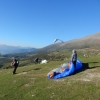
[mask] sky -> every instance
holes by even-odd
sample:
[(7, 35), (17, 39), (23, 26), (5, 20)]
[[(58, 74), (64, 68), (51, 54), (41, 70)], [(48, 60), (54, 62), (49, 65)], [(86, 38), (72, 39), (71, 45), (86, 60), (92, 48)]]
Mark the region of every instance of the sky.
[(64, 41), (67, 41), (80, 38), (94, 34), (100, 32), (100, 0), (0, 0), (0, 44), (4, 44), (12, 46), (32, 47), (36, 48), (40, 48), (53, 44), (53, 42), (56, 38), (60, 39)]

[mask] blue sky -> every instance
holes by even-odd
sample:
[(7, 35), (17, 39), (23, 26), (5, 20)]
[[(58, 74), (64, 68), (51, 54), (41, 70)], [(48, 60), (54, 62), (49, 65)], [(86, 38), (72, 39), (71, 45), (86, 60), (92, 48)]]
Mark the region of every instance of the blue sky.
[(67, 41), (75, 39), (84, 37), (95, 33), (100, 32), (100, 0), (0, 0), (0, 44), (4, 44), (8, 45), (17, 46), (30, 47), (41, 48), (51, 44), (53, 44), (54, 39), (58, 38), (64, 41)]

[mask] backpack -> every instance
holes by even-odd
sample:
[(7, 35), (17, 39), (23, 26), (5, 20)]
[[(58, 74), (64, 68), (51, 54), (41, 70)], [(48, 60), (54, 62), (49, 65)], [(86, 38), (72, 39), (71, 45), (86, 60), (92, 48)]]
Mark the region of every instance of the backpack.
[(15, 59), (14, 64), (14, 66), (18, 66), (19, 65), (19, 61)]

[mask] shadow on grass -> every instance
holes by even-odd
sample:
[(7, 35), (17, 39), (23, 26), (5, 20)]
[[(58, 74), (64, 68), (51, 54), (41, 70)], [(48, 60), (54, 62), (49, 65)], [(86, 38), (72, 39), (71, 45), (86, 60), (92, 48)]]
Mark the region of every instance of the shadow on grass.
[(98, 62), (87, 62), (90, 63), (100, 63)]
[(91, 62), (87, 63), (82, 63), (82, 68), (81, 69), (74, 72), (74, 74), (81, 72), (82, 72), (88, 69), (92, 69), (95, 68), (100, 67), (100, 66), (97, 66), (89, 67), (89, 63), (99, 63), (97, 62)]
[(34, 70), (40, 70), (42, 68), (35, 68), (30, 70), (24, 71), (22, 72), (28, 72)]
[(34, 68), (36, 69), (32, 69), (35, 70), (40, 70), (42, 68)]

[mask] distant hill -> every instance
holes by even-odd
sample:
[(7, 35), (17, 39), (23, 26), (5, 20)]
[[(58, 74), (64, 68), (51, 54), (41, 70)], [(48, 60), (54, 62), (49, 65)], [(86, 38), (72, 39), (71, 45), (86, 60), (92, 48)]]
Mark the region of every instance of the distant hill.
[(47, 52), (59, 50), (70, 49), (77, 49), (92, 48), (100, 48), (100, 32), (98, 33), (93, 34), (89, 36), (88, 36), (78, 39), (67, 41), (66, 41), (63, 43), (55, 43), (47, 46), (43, 48), (38, 49), (35, 51), (32, 52), (37, 53)]
[(81, 38), (68, 41), (63, 42), (65, 43), (58, 42), (60, 43), (55, 43), (39, 49), (33, 48), (26, 48), (13, 46), (1, 45), (0, 46), (0, 53), (3, 54), (18, 53), (36, 54), (41, 53), (54, 51), (61, 50), (72, 49), (70, 50), (75, 49), (80, 49), (91, 48), (95, 48), (93, 49), (99, 48), (100, 50), (100, 32), (93, 34), (92, 35)]
[(14, 46), (10, 46), (2, 44), (0, 46), (0, 54), (7, 54), (20, 53), (31, 52), (37, 49), (35, 48), (26, 47)]

